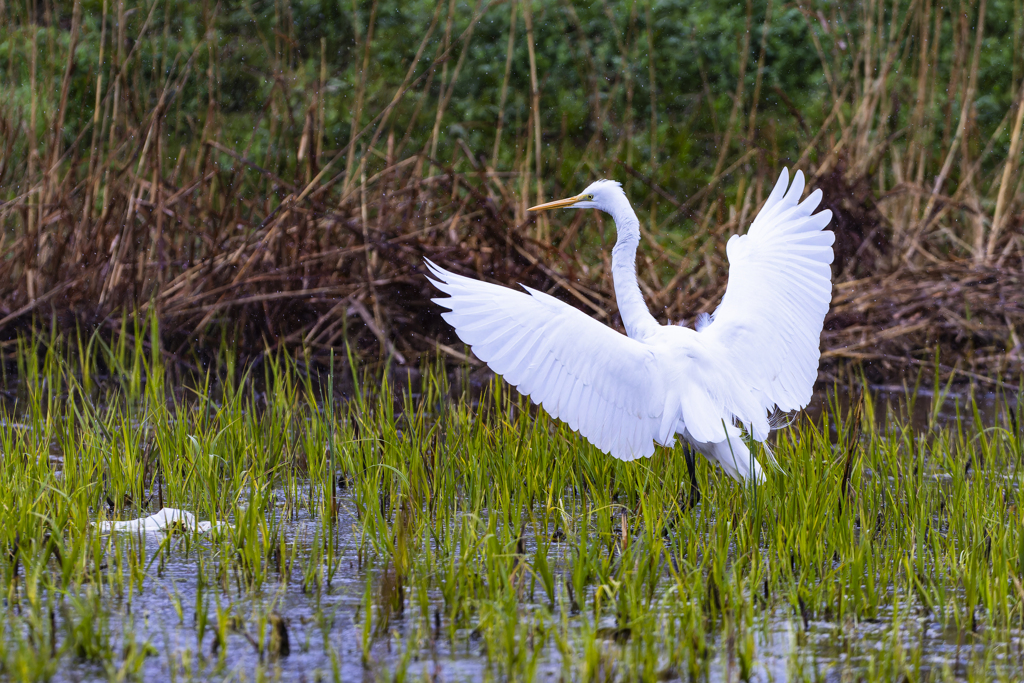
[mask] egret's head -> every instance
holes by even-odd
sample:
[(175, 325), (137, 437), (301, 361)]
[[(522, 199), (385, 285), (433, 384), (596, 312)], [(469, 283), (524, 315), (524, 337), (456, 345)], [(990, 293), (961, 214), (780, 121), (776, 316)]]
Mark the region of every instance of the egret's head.
[(531, 207), (528, 211), (539, 211), (557, 208), (595, 208), (612, 214), (612, 208), (626, 199), (620, 183), (615, 181), (602, 179), (592, 183), (579, 195)]

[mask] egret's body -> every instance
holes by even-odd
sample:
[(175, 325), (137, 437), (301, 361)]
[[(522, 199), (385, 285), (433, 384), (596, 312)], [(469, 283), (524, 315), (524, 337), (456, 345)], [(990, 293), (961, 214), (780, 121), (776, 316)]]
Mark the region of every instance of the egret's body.
[(618, 232), (612, 260), (613, 285), (626, 336), (551, 296), (527, 287), (525, 293), (451, 273), (428, 261), (436, 286), (450, 297), (434, 300), (450, 310), (443, 315), (459, 336), (492, 370), (605, 452), (625, 461), (653, 455), (655, 442), (670, 447), (678, 434), (736, 479), (762, 478), (762, 469), (741, 438), (741, 425), (754, 440), (763, 442), (770, 432), (769, 416), (774, 410), (795, 411), (809, 403), (819, 360), (819, 337), (831, 297), (832, 231), (823, 230), (832, 217), (828, 210), (813, 214), (822, 197), (818, 190), (799, 203), (805, 184), (799, 171), (787, 193), (788, 171), (784, 172), (746, 236), (733, 236), (726, 247), (731, 269), (725, 296), (713, 316), (698, 321), (697, 329), (658, 324), (645, 305), (636, 277), (635, 254), (640, 238), (639, 221), (618, 183), (598, 180), (578, 196), (533, 208), (597, 208), (611, 214)]

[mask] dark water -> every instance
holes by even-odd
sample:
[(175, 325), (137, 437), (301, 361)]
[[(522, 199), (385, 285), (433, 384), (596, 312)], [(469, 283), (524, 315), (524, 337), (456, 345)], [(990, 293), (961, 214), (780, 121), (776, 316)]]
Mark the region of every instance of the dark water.
[[(1021, 398), (1014, 392), (999, 393), (981, 390), (971, 386), (952, 386), (935, 392), (933, 388), (918, 388), (915, 395), (910, 395), (903, 387), (896, 385), (872, 385), (868, 392), (874, 408), (876, 427), (883, 430), (890, 424), (897, 421), (902, 425), (908, 425), (919, 431), (934, 426), (940, 427), (955, 424), (963, 420), (973, 426), (975, 406), (983, 426), (1001, 424), (1014, 419), (1013, 414), (1019, 412)], [(862, 398), (859, 389), (834, 388), (814, 393), (810, 404), (799, 414), (816, 421), (827, 412), (832, 413), (837, 405), (841, 414), (847, 415)]]

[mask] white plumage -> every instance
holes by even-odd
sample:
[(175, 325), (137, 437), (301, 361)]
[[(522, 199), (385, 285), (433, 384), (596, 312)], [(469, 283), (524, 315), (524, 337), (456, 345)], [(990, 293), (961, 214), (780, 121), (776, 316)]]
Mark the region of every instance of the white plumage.
[(741, 438), (741, 426), (758, 442), (770, 433), (769, 414), (777, 407), (785, 412), (802, 408), (809, 402), (819, 360), (819, 337), (831, 297), (832, 231), (823, 230), (832, 217), (828, 210), (813, 214), (821, 199), (820, 189), (800, 203), (805, 182), (799, 171), (787, 192), (788, 170), (784, 172), (746, 235), (732, 237), (726, 246), (730, 266), (727, 290), (711, 321), (695, 329), (659, 325), (647, 310), (636, 280), (635, 253), (640, 238), (639, 223), (618, 182), (595, 181), (581, 195), (532, 208), (596, 208), (613, 215), (618, 235), (611, 262), (617, 302), (627, 335), (623, 335), (549, 295), (527, 287), (525, 293), (452, 273), (427, 260), (436, 287), (449, 296), (433, 300), (449, 310), (442, 315), (478, 358), (557, 419), (562, 420), (603, 451), (625, 461), (653, 455), (655, 442), (671, 447), (678, 433), (735, 479), (763, 477), (760, 467)]

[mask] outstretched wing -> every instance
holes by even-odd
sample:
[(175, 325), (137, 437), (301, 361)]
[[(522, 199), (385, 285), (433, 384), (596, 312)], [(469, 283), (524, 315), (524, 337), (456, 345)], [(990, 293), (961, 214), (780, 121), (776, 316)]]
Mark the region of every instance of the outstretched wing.
[[(829, 210), (813, 213), (821, 201), (821, 190), (816, 190), (803, 202), (799, 201), (804, 188), (803, 174), (798, 171), (787, 193), (788, 170), (783, 170), (777, 183), (746, 235), (732, 237), (726, 246), (730, 268), (726, 292), (710, 323), (700, 333), (720, 344), (739, 376), (744, 378), (764, 410), (776, 405), (783, 411), (803, 408), (810, 400), (818, 366), (820, 335), (831, 298), (831, 269), (834, 234), (824, 229), (832, 218)], [(763, 413), (759, 421), (753, 416), (739, 416), (746, 423), (763, 424)], [(754, 434), (756, 439), (767, 435)]]
[(452, 325), (461, 340), (471, 346), (474, 354), (523, 394), (580, 433), (601, 450), (623, 461), (652, 455), (661, 422), (665, 393), (655, 368), (654, 355), (644, 344), (625, 336), (551, 296), (527, 287), (525, 293), (451, 273), (426, 259), (435, 286), (450, 297), (432, 300), (450, 310), (442, 315)]

